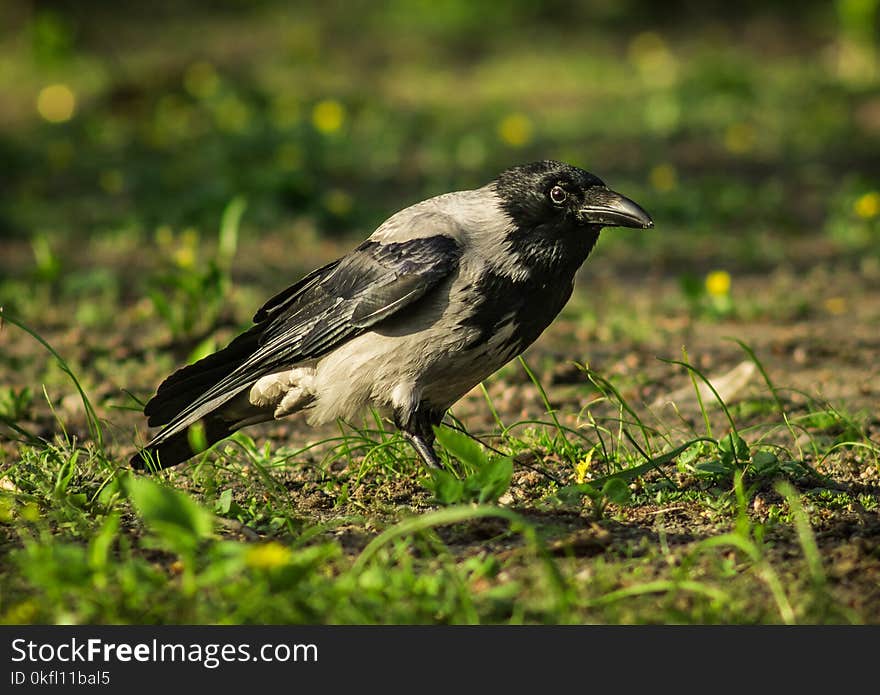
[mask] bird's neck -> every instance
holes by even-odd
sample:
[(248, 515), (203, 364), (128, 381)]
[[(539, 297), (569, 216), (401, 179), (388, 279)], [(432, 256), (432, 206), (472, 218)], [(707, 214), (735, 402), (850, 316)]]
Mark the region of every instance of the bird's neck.
[(529, 268), (540, 273), (573, 275), (589, 255), (598, 240), (600, 228), (595, 226), (584, 227), (572, 225), (570, 229), (561, 230), (557, 227), (549, 227), (539, 226), (518, 230), (510, 238), (510, 247)]

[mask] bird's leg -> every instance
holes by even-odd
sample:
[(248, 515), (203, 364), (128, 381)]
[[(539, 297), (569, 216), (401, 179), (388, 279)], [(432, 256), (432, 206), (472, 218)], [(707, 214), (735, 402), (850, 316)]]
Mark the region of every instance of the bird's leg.
[(396, 411), (394, 415), (395, 424), (404, 436), (408, 440), (424, 463), (430, 469), (439, 469), (443, 466), (433, 446), (435, 438), (433, 427), (440, 424), (443, 414), (438, 414), (427, 409), (423, 410), (420, 408), (406, 418), (400, 411)]

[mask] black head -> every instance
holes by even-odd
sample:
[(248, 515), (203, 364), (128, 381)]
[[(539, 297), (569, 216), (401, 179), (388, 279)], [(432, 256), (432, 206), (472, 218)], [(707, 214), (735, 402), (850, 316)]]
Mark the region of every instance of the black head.
[(594, 230), (608, 226), (646, 228), (654, 226), (651, 217), (636, 203), (606, 187), (602, 180), (587, 171), (558, 161), (545, 160), (506, 169), (494, 182), (495, 191), (502, 198), (502, 206), (519, 228), (555, 228), (559, 230), (572, 230), (578, 227), (590, 227)]

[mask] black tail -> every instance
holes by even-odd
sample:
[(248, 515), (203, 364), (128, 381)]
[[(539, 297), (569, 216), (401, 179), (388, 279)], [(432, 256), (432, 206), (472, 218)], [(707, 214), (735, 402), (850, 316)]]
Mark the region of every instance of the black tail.
[(160, 385), (155, 396), (145, 405), (144, 412), (148, 417), (148, 425), (153, 427), (167, 424), (209, 389), (244, 363), (258, 347), (259, 334), (256, 326), (237, 337), (224, 348), (192, 364), (179, 369), (164, 380)]
[[(204, 429), (204, 442), (197, 442), (202, 437), (191, 437), (191, 429), (193, 425), (166, 438), (152, 442), (130, 459), (130, 465), (137, 470), (151, 469), (156, 470), (162, 469), (176, 465), (199, 453), (209, 446), (231, 435), (238, 427), (232, 426), (217, 415), (211, 415), (203, 418), (200, 422)], [(193, 444), (203, 443), (205, 447), (194, 447)]]
[(193, 412), (193, 404), (203, 399), (207, 392), (241, 366), (258, 347), (258, 326), (237, 337), (225, 348), (171, 374), (159, 387), (156, 394), (143, 408), (150, 427), (166, 425), (143, 450), (131, 458), (130, 463), (136, 469), (169, 467), (185, 461), (200, 452), (193, 449), (190, 441), (202, 439), (190, 437), (190, 429), (198, 423), (203, 427), (206, 444), (210, 445), (228, 436), (244, 424), (240, 418), (225, 412), (223, 406), (246, 386), (230, 390), (208, 401), (214, 405), (205, 404), (201, 413)]

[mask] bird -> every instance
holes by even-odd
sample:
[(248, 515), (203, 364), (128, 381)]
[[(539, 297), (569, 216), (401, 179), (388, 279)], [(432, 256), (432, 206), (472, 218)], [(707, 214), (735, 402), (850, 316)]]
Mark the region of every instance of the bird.
[[(150, 427), (163, 427), (131, 460), (132, 468), (155, 470), (177, 465), (242, 428), (303, 412), (310, 426), (353, 418), (372, 407), (395, 425), (429, 469), (441, 467), (433, 432), (456, 401), (532, 344), (560, 313), (573, 291), (575, 275), (593, 249), (603, 227), (651, 228), (654, 220), (639, 204), (608, 188), (600, 178), (578, 167), (550, 159), (512, 166), (482, 187), (437, 195), (395, 213), (352, 251), (312, 272), (268, 300), (253, 316), (253, 325), (220, 350), (169, 375), (143, 409)], [(188, 431), (199, 423), (204, 437), (192, 437)]]

